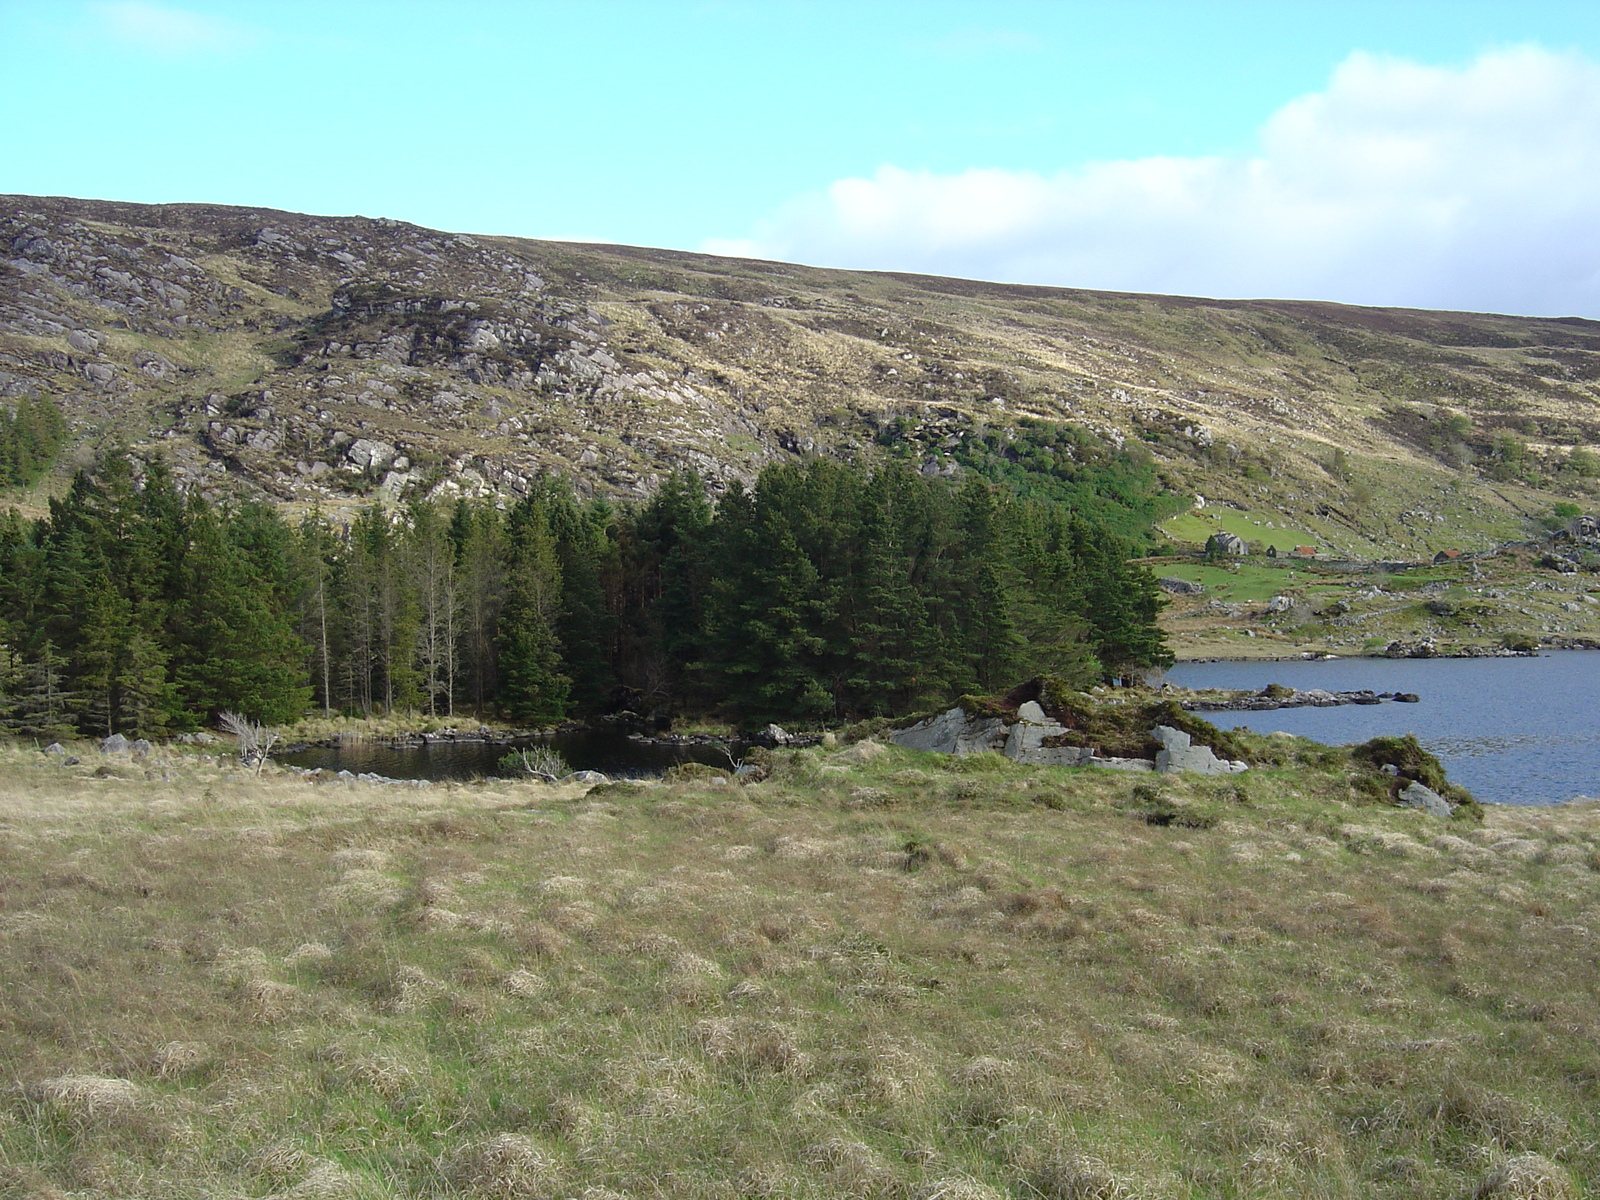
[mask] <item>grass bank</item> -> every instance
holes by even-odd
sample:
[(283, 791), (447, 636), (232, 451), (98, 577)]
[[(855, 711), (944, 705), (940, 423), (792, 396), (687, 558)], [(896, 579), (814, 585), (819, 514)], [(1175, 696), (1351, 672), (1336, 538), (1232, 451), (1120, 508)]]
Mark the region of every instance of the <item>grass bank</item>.
[(1337, 753), (1279, 738), (1281, 766), (1219, 781), (1015, 767), (990, 755), (956, 761), (877, 745), (776, 754), (767, 780), (740, 785), (706, 769), (662, 784), (567, 788), (499, 781), (421, 789), (242, 777), (222, 759), (160, 754), (148, 763), (56, 765), (32, 750), (0, 750), (0, 1196), (940, 1197), (1571, 1196), (1600, 1179), (1600, 966), (1600, 806), (1491, 810), (1482, 826), (1362, 803)]

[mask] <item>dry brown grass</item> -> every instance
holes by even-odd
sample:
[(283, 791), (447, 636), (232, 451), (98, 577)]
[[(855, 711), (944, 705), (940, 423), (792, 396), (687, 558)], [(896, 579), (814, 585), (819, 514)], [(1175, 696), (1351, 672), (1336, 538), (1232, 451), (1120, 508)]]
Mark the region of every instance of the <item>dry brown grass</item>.
[(310, 784), (287, 774), (250, 781), (212, 758), (157, 757), (150, 778), (107, 778), (18, 750), (0, 752), (0, 1055), (13, 1087), (0, 1103), (0, 1195), (734, 1197), (1449, 1197), (1576, 1197), (1600, 1177), (1600, 1023), (1592, 999), (1600, 988), (1600, 809), (1492, 810), (1482, 829), (1351, 803), (1341, 778), (1263, 772), (1248, 784), (1166, 780), (1169, 801), (1217, 813), (1209, 828), (1146, 825), (1125, 776), (1012, 769), (960, 770), (889, 747), (878, 754), (781, 756), (769, 781), (737, 788), (698, 782), (594, 791), (505, 783), (425, 789)]

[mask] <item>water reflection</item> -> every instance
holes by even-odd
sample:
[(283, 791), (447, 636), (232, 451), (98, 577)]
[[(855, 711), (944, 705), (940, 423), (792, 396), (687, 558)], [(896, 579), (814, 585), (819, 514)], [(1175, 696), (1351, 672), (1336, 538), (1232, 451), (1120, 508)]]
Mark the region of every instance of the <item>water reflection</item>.
[[(497, 776), (499, 761), (518, 747), (501, 743), (433, 742), (410, 746), (395, 746), (381, 742), (361, 742), (274, 756), (277, 761), (292, 766), (374, 773), (388, 777), (445, 781)], [(555, 749), (576, 770), (594, 770), (619, 778), (659, 776), (672, 766), (693, 760), (727, 768), (742, 748), (720, 744), (668, 745), (636, 740), (613, 730), (580, 730), (520, 743), (527, 746), (544, 745)]]

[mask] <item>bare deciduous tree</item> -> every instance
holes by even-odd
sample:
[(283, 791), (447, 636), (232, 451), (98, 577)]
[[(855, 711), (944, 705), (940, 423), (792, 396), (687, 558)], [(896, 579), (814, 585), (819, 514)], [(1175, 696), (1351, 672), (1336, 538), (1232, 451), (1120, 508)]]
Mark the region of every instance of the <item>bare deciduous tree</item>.
[(218, 715), (219, 724), (223, 730), (236, 736), (238, 743), (238, 756), (241, 764), (252, 767), (254, 774), (258, 776), (272, 748), (281, 738), (280, 732), (255, 722), (237, 713), (225, 711)]

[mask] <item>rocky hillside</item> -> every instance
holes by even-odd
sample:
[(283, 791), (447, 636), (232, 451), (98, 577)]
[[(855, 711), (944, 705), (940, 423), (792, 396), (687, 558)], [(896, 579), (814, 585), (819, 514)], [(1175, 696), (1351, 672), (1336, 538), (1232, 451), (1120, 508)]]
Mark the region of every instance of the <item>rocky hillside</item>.
[(1174, 538), (1193, 541), (1210, 521), (1349, 553), (1391, 556), (1514, 538), (1563, 498), (1589, 507), (1600, 464), (1588, 451), (1600, 440), (1600, 322), (1128, 295), (829, 270), (653, 250), (445, 234), (386, 219), (316, 217), (259, 209), (0, 196), (0, 399), (48, 394), (65, 408), (83, 454), (108, 441), (162, 451), (178, 473), (219, 494), (238, 489), (332, 509), (411, 492), (517, 492), (538, 471), (569, 473), (583, 489), (638, 496), (674, 466), (692, 466), (716, 482), (751, 477), (765, 461), (812, 452), (862, 454), (879, 447), (914, 455), (925, 471), (952, 473), (971, 440), (1033, 420), (1072, 423), (1151, 459), (1162, 486), (1205, 505), (1168, 527)]

